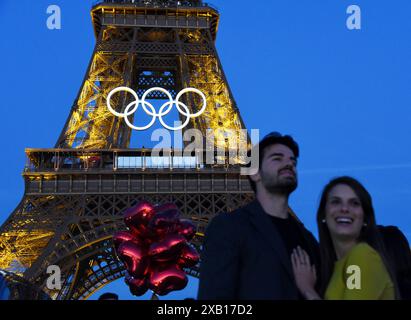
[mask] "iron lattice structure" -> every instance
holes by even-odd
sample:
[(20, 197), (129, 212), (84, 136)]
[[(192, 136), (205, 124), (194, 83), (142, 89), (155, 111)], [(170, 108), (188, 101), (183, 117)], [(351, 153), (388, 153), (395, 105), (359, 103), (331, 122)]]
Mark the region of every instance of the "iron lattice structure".
[[(53, 149), (26, 149), (27, 164), (24, 170), (25, 192), (23, 199), (0, 229), (0, 269), (6, 269), (22, 275), (55, 299), (85, 299), (102, 286), (123, 276), (125, 272), (123, 265), (116, 257), (111, 240), (114, 233), (125, 228), (121, 214), (123, 210), (144, 199), (157, 204), (175, 202), (185, 217), (193, 220), (199, 229), (193, 243), (200, 249), (204, 231), (210, 218), (219, 213), (233, 210), (251, 200), (253, 196), (246, 176), (240, 175), (240, 163), (228, 163), (229, 151), (215, 157), (215, 164), (204, 164), (197, 159), (204, 150), (196, 150), (190, 163), (177, 161), (178, 149), (162, 155), (170, 161), (155, 162), (151, 156), (153, 149), (129, 149), (131, 133), (125, 122), (111, 114), (106, 107), (106, 97), (111, 90), (119, 86), (135, 87), (140, 97), (148, 88), (160, 86), (167, 89), (174, 95), (183, 88), (194, 87), (201, 90), (207, 97), (207, 110), (199, 117), (191, 120), (186, 129), (199, 128), (205, 137), (208, 129), (214, 130), (216, 135), (212, 142), (217, 147), (226, 147), (230, 142), (250, 146), (248, 136), (240, 135), (240, 130), (245, 128), (229, 87), (214, 45), (219, 19), (217, 10), (199, 1), (163, 1), (114, 0), (97, 2), (92, 8), (91, 14), (97, 41), (86, 75), (63, 129)], [(50, 290), (46, 287), (47, 269), (51, 264), (61, 267), (63, 287), (59, 290)], [(118, 95), (114, 102), (116, 110), (124, 110), (131, 97)], [(187, 94), (184, 99), (193, 114), (200, 103), (194, 95)], [(198, 266), (186, 271), (193, 276), (198, 276)], [(162, 94), (153, 92), (151, 99), (163, 99)]]

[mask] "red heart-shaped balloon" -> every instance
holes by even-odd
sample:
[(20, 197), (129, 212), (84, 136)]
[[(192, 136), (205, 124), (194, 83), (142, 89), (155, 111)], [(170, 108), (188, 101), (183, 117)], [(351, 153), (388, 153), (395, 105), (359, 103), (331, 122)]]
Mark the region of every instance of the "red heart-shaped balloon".
[(184, 271), (173, 265), (169, 266), (161, 266), (155, 267), (152, 271), (150, 275), (149, 284), (149, 288), (157, 294), (162, 296), (167, 294), (172, 291), (180, 290), (186, 287), (188, 279)]
[(177, 234), (170, 234), (165, 237), (164, 240), (151, 244), (148, 251), (148, 255), (155, 261), (160, 262), (165, 262), (175, 260), (177, 260), (180, 255), (180, 252), (187, 240), (182, 236)]
[(188, 267), (192, 267), (196, 265), (199, 261), (200, 260), (200, 256), (196, 249), (190, 245), (189, 244), (185, 244), (181, 251), (180, 256), (177, 262), (177, 264), (181, 267), (187, 268)]
[(136, 205), (128, 209), (124, 213), (124, 219), (125, 223), (130, 230), (137, 236), (141, 236), (143, 237), (147, 235), (145, 234), (148, 230), (147, 226), (148, 226), (155, 213), (154, 207), (150, 203), (146, 201), (141, 201)]
[(144, 225), (139, 225), (139, 226), (132, 228), (132, 232), (136, 239), (145, 244), (149, 245), (154, 242), (160, 240), (163, 236), (159, 234), (154, 230)]
[(185, 237), (187, 241), (191, 241), (194, 236), (196, 233), (196, 228), (193, 223), (189, 220), (183, 219), (181, 219), (177, 226), (177, 230), (178, 234), (182, 235)]
[(196, 229), (191, 221), (179, 219), (180, 212), (175, 204), (169, 203), (154, 207), (145, 200), (124, 211), (124, 221), (131, 232), (121, 231), (115, 234), (113, 238), (114, 245), (118, 256), (124, 263), (128, 272), (125, 281), (129, 286), (131, 293), (138, 296), (144, 294), (149, 288), (159, 295), (164, 295), (175, 290), (181, 290), (187, 285), (188, 279), (182, 268), (195, 266), (199, 260), (199, 255), (194, 247), (187, 244), (195, 235)]
[(113, 236), (113, 240), (114, 246), (117, 252), (119, 246), (124, 242), (134, 240), (135, 238), (132, 234), (126, 231), (119, 231)]
[(119, 246), (117, 253), (119, 257), (124, 263), (128, 271), (132, 276), (136, 278), (140, 278), (144, 276), (148, 273), (149, 261), (147, 254), (147, 250), (140, 245), (132, 241), (126, 241)]
[(144, 294), (148, 289), (148, 283), (147, 278), (135, 278), (131, 276), (127, 275), (125, 279), (126, 284), (129, 286), (130, 290), (131, 293), (136, 296), (140, 296)]
[(154, 232), (160, 237), (164, 237), (166, 234), (174, 232), (179, 221), (179, 217), (180, 213), (178, 209), (170, 209), (163, 211), (157, 211), (151, 221), (149, 225), (150, 229)]

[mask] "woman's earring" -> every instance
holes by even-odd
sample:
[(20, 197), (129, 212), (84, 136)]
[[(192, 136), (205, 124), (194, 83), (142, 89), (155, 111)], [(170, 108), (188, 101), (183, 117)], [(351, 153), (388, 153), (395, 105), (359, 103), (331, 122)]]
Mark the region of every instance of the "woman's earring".
[(363, 226), (366, 227), (369, 225), (366, 223), (364, 223)]
[(324, 219), (323, 218), (321, 222), (323, 223), (326, 223), (326, 220)]

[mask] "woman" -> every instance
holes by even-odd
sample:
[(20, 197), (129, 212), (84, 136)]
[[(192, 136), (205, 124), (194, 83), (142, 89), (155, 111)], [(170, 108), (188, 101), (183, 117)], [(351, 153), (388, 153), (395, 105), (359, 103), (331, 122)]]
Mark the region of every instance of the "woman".
[(391, 266), (387, 263), (385, 250), (375, 220), (371, 197), (365, 188), (356, 180), (350, 177), (339, 177), (329, 182), (324, 188), (317, 213), (317, 221), (319, 233), (321, 260), (321, 284), (319, 292), (315, 291), (316, 273), (313, 266), (311, 266), (308, 255), (300, 248), (296, 248), (291, 256), (292, 264), (297, 286), (306, 299), (320, 299), (320, 295), (329, 300), (376, 300), (395, 299), (399, 296), (394, 275)]

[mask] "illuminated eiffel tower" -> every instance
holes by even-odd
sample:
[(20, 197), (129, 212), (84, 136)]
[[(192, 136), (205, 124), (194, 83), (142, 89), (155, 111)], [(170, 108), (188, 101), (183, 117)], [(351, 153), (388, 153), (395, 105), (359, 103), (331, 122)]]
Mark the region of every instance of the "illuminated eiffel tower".
[[(245, 128), (230, 90), (214, 45), (219, 19), (219, 12), (211, 6), (200, 1), (146, 0), (118, 1), (99, 1), (90, 9), (96, 38), (96, 45), (83, 82), (63, 129), (54, 148), (46, 149), (26, 149), (27, 164), (24, 170), (25, 192), (22, 200), (0, 229), (0, 268), (20, 274), (46, 292), (54, 299), (85, 299), (105, 284), (124, 276), (124, 267), (116, 257), (111, 240), (114, 233), (125, 228), (121, 214), (123, 210), (144, 199), (154, 203), (174, 202), (181, 209), (184, 218), (190, 218), (199, 228), (193, 243), (199, 248), (209, 219), (221, 212), (230, 211), (250, 201), (253, 196), (246, 176), (240, 175), (240, 163), (228, 163), (228, 149), (211, 164), (201, 163), (197, 154), (205, 150), (195, 150), (193, 162), (173, 162), (177, 151), (170, 150), (170, 161), (157, 164), (151, 159), (152, 149), (130, 149), (131, 130), (122, 119), (109, 112), (106, 101), (108, 93), (116, 87), (125, 86), (135, 89), (140, 97), (148, 88), (159, 87), (167, 89), (174, 97), (182, 88), (191, 87), (199, 89), (207, 96), (207, 110), (199, 117), (192, 119), (184, 130), (192, 128), (199, 129), (205, 138), (208, 128), (218, 133), (212, 141), (213, 146), (225, 148), (233, 139), (250, 147), (248, 134), (245, 138), (238, 133)], [(50, 290), (46, 288), (47, 266), (58, 265), (62, 273), (62, 290)], [(198, 95), (186, 93), (185, 102), (195, 112), (199, 105)], [(114, 101), (117, 110), (124, 110), (130, 97), (119, 94)], [(164, 99), (162, 92), (151, 92), (150, 99)], [(198, 266), (186, 271), (191, 275), (198, 276)]]

